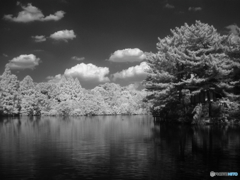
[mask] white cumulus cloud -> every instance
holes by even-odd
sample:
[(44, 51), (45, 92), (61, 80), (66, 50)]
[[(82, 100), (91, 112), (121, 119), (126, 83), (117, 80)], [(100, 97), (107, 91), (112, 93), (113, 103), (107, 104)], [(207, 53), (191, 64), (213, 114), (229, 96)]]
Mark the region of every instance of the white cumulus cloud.
[(44, 21), (48, 21), (52, 20), (57, 21), (63, 18), (65, 13), (64, 11), (58, 11), (53, 14), (55, 15), (50, 14), (50, 15), (45, 17), (44, 20)]
[(81, 83), (81, 80), (86, 81), (104, 82), (108, 82), (110, 78), (106, 77), (109, 73), (109, 68), (105, 67), (99, 67), (90, 63), (89, 64), (81, 63), (82, 64), (77, 64), (77, 65), (69, 69), (66, 69), (64, 73), (64, 75), (68, 76), (77, 77), (80, 81)]
[(74, 56), (70, 59), (78, 61), (82, 61), (86, 58), (84, 57), (80, 57)]
[(141, 50), (137, 48), (132, 48), (134, 49), (127, 48), (129, 49), (118, 50), (116, 51), (110, 56), (109, 61), (114, 62), (140, 62), (145, 59), (146, 56), (145, 55)]
[(46, 40), (45, 36), (41, 35), (40, 36), (36, 35), (37, 36), (32, 36), (32, 38), (33, 38), (35, 42), (42, 42), (46, 41)]
[(4, 15), (3, 19), (15, 22), (21, 22), (26, 23), (36, 21), (51, 21), (49, 20), (57, 21), (63, 18), (65, 13), (64, 11), (58, 11), (53, 14), (51, 14), (45, 17), (42, 12), (41, 10), (34, 6), (33, 7), (31, 3), (26, 4), (28, 5), (26, 6), (21, 6), (21, 5), (18, 1), (17, 5), (19, 5), (22, 7), (23, 11), (19, 12), (17, 16), (18, 17), (13, 17), (13, 15), (12, 14), (6, 15)]
[(49, 76), (45, 79), (49, 80), (49, 82), (59, 82), (61, 80), (62, 76), (63, 75), (59, 74), (54, 76)]
[(120, 72), (114, 73), (113, 76), (113, 80), (120, 79), (124, 79), (133, 78), (139, 76), (141, 76), (146, 77), (147, 73), (146, 71), (150, 68), (149, 67), (146, 62), (143, 62), (139, 65), (134, 66), (127, 68), (129, 69), (123, 70)]
[(30, 55), (21, 55), (12, 59), (13, 60), (10, 60), (8, 64), (6, 65), (10, 67), (10, 69), (20, 69), (18, 70), (25, 69), (33, 69), (38, 65), (39, 65), (40, 58), (38, 58), (34, 55), (32, 54), (28, 54)]
[(58, 31), (50, 35), (50, 39), (51, 38), (55, 40), (62, 40), (66, 42), (69, 40), (71, 40), (75, 38), (76, 38), (76, 36), (73, 30), (60, 30), (62, 31)]

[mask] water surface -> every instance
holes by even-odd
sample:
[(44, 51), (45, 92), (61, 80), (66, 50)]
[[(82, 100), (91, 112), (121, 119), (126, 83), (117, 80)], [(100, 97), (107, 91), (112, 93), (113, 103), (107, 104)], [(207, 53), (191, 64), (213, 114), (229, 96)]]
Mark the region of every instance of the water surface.
[[(210, 171), (221, 172), (236, 172), (240, 173), (240, 128), (237, 126), (204, 126), (160, 125), (154, 122), (152, 118), (148, 116), (108, 116), (102, 117), (59, 118), (55, 117), (30, 118), (26, 117), (11, 119), (0, 119), (0, 179), (54, 179), (58, 180), (65, 179), (142, 179), (159, 179), (163, 180), (172, 179), (208, 179)], [(234, 177), (223, 177), (226, 179)], [(214, 178), (222, 179), (219, 176)]]

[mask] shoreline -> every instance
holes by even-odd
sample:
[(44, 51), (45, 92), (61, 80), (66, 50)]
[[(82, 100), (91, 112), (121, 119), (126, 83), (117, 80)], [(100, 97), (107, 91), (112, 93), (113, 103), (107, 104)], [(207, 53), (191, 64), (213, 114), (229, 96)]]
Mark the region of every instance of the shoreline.
[(150, 116), (153, 118), (153, 122), (157, 124), (169, 124), (174, 125), (172, 124), (179, 125), (194, 125), (192, 126), (201, 125), (207, 126), (212, 125), (240, 125), (240, 119), (235, 119), (227, 120), (221, 122), (220, 119), (218, 122), (217, 119), (215, 119), (209, 120), (211, 119), (204, 120), (200, 120), (199, 123), (193, 123), (193, 119), (192, 121), (182, 121), (170, 119), (166, 120), (160, 119), (160, 117), (154, 117), (150, 114), (101, 114), (99, 115), (69, 115), (65, 116), (61, 115), (31, 115), (33, 116), (25, 115), (0, 115), (0, 118), (15, 118), (28, 117), (32, 118), (34, 117), (38, 118), (47, 117), (57, 117), (61, 118), (72, 117), (88, 117), (107, 116), (146, 116)]

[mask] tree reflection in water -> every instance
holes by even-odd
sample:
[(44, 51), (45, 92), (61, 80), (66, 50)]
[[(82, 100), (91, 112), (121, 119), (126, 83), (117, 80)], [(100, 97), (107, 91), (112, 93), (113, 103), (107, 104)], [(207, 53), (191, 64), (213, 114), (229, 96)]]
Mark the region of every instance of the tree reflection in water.
[(179, 178), (181, 177), (184, 178), (188, 177), (200, 179), (205, 179), (209, 178), (209, 171), (222, 172), (240, 172), (240, 126), (209, 126), (200, 126), (182, 125), (164, 124), (155, 122), (155, 126), (152, 130), (153, 134), (152, 137), (156, 147), (156, 149), (166, 156), (169, 159), (174, 160), (172, 170), (175, 170), (174, 174)]

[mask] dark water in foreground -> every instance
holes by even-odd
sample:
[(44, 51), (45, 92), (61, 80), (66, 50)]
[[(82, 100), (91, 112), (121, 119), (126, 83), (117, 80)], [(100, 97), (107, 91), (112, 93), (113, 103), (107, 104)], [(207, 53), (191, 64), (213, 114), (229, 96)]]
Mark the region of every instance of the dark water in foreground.
[[(163, 125), (155, 124), (151, 117), (143, 116), (109, 116), (105, 117), (91, 117), (69, 118), (64, 119), (60, 118), (44, 117), (40, 119), (23, 117), (20, 120), (16, 119), (8, 120), (3, 118), (0, 122), (0, 179), (37, 179), (42, 180), (49, 179), (54, 179), (58, 180), (65, 179), (131, 179), (142, 179), (146, 180), (151, 179), (158, 179), (162, 180), (171, 179), (210, 179), (210, 171), (221, 172), (238, 172), (240, 175), (240, 128), (236, 126), (206, 126), (202, 127), (192, 126), (183, 126)], [(217, 179), (238, 179), (239, 177), (213, 177)]]

